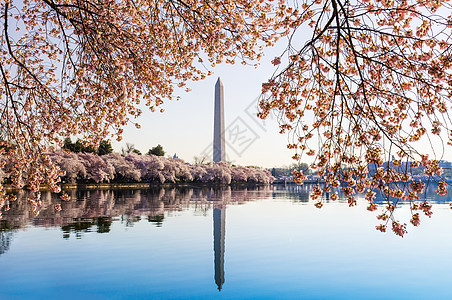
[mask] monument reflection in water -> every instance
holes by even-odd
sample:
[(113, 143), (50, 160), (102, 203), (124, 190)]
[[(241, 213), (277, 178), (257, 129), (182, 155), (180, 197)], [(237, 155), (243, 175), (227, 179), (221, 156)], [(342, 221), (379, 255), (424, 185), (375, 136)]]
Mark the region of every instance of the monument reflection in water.
[(225, 208), (221, 207), (222, 208), (214, 208), (213, 214), (214, 232), (214, 254), (215, 276), (215, 281), (218, 287), (218, 289), (220, 292), (225, 281), (224, 263), (225, 243)]

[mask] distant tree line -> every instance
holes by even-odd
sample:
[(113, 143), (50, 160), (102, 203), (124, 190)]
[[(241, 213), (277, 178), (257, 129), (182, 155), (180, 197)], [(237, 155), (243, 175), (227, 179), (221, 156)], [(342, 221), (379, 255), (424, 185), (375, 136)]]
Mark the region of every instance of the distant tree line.
[(301, 163), (296, 163), (292, 164), (288, 167), (274, 168), (271, 169), (271, 175), (277, 178), (293, 176), (293, 171), (295, 170), (301, 172), (306, 175), (312, 174), (313, 173), (308, 164), (307, 163), (303, 163), (299, 162)]
[(63, 149), (67, 150), (71, 152), (78, 153), (82, 152), (85, 153), (93, 153), (102, 156), (113, 152), (113, 149), (111, 143), (107, 141), (103, 140), (100, 142), (98, 147), (96, 149), (93, 145), (84, 143), (84, 142), (79, 139), (76, 140), (76, 142), (72, 142), (71, 137), (70, 139), (69, 137), (64, 140), (64, 144)]
[[(142, 152), (136, 148), (135, 149), (135, 145), (131, 143), (126, 143), (126, 144), (125, 148), (122, 148), (122, 155), (125, 156), (131, 153), (136, 153), (134, 154), (142, 155)], [(145, 154), (149, 155), (164, 156), (165, 154), (165, 152), (160, 144), (158, 144), (158, 145), (148, 150), (149, 151)]]
[[(111, 143), (107, 141), (102, 140), (97, 148), (90, 144), (88, 144), (81, 140), (77, 138), (76, 142), (72, 142), (71, 138), (67, 137), (64, 141), (63, 149), (67, 150), (74, 153), (92, 153), (96, 154), (100, 156), (108, 154), (113, 153), (113, 149)], [(135, 153), (139, 155), (142, 155), (141, 151), (135, 148), (134, 144), (126, 143), (126, 147), (122, 149), (122, 155), (125, 156), (131, 153)], [(165, 152), (160, 144), (148, 150), (147, 155), (165, 156)]]

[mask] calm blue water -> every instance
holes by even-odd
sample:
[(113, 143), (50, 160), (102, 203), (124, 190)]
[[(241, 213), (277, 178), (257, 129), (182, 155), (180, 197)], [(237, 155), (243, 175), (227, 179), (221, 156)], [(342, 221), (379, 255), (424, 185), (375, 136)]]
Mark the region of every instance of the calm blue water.
[[(322, 209), (317, 209), (308, 199), (309, 187), (289, 188), (274, 187), (255, 189), (186, 189), (106, 191), (86, 191), (72, 192), (72, 200), (62, 204), (63, 211), (56, 213), (52, 206), (60, 201), (43, 194), (43, 208), (38, 216), (34, 217), (25, 201), (13, 203), (1, 222), (0, 241), (0, 299), (185, 299), (189, 298), (346, 299), (450, 299), (452, 275), (452, 214), (449, 197), (435, 198), (432, 218), (422, 217), (420, 227), (407, 226), (408, 232), (403, 239), (390, 232), (380, 233), (374, 229), (379, 223), (374, 212), (367, 212), (364, 200), (351, 208), (343, 201), (325, 203)], [(395, 216), (405, 223), (409, 221), (409, 208), (403, 205)]]

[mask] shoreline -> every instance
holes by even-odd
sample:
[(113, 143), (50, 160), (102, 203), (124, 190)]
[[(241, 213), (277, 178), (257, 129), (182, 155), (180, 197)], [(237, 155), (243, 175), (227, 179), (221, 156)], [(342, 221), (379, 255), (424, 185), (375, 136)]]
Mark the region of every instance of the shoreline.
[[(205, 183), (201, 182), (191, 183), (153, 183), (146, 182), (142, 183), (72, 183), (64, 183), (60, 184), (61, 189), (62, 191), (71, 190), (95, 190), (138, 189), (163, 188), (173, 187), (182, 188), (210, 188), (229, 187), (227, 186), (236, 187), (248, 187), (265, 186), (269, 186), (273, 185), (272, 183), (268, 184), (258, 183), (232, 183), (228, 184), (216, 183)], [(14, 192), (22, 190), (30, 191), (26, 186), (22, 189), (18, 189), (9, 184), (5, 184), (4, 187), (7, 192)], [(39, 191), (49, 191), (49, 188), (45, 186), (41, 186)]]

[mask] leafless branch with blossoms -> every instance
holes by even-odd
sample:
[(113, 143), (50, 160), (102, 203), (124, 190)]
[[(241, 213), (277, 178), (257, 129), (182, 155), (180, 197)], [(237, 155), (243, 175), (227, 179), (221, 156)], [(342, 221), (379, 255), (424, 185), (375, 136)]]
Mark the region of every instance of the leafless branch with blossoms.
[[(91, 1), (81, 0), (6, 0), (0, 2), (0, 95), (0, 155), (8, 159), (9, 165), (0, 165), (10, 176), (15, 187), (20, 188), (26, 185), (34, 192), (38, 191), (40, 185), (47, 185), (54, 193), (59, 191), (58, 183), (61, 173), (49, 159), (49, 151), (62, 145), (64, 137), (78, 136), (90, 143), (96, 144), (111, 134), (120, 141), (124, 125), (141, 114), (138, 104), (143, 101), (152, 111), (158, 110), (163, 101), (172, 99), (175, 86), (183, 87), (190, 80), (201, 80), (209, 74), (199, 54), (204, 53), (210, 67), (222, 62), (232, 63), (236, 62), (251, 63), (262, 56), (262, 47), (274, 44), (279, 37), (287, 32), (282, 23), (286, 16), (281, 13), (281, 6), (270, 2), (237, 0), (210, 1), (206, 0), (150, 0)], [(0, 183), (0, 203), (5, 195), (4, 187)]]
[[(317, 199), (332, 186), (342, 183), (342, 188), (351, 206), (356, 205), (355, 193), (366, 193), (370, 210), (375, 210), (371, 190), (380, 189), (387, 197), (390, 204), (390, 198), (411, 203), (413, 222), (418, 224), (418, 214), (414, 211), (420, 208), (415, 202), (423, 191), (422, 183), (412, 181), (410, 174), (411, 167), (423, 166), (429, 179), (439, 182), (438, 194), (446, 194), (446, 184), (441, 178), (442, 171), (438, 161), (446, 145), (452, 145), (452, 124), (448, 111), (451, 105), (452, 85), (452, 58), (451, 47), (452, 9), (450, 1), (396, 0), (377, 0), (345, 1), (341, 0), (309, 1), (297, 1), (297, 7), (287, 9), (297, 9), (300, 15), (310, 15), (305, 23), (312, 31), (312, 36), (303, 44), (289, 43), (286, 54), (288, 62), (283, 64), (283, 56), (275, 58), (272, 63), (280, 68), (269, 81), (263, 85), (263, 92), (260, 102), (260, 117), (264, 118), (273, 110), (279, 111), (281, 132), (292, 132), (294, 139), (287, 147), (297, 150), (294, 159), (299, 159), (306, 155), (314, 158), (311, 168), (316, 169), (326, 182), (325, 187), (313, 190), (313, 198)], [(392, 208), (383, 208), (389, 219), (376, 229), (384, 231), (387, 223), (391, 221), (393, 231), (401, 237), (406, 230), (394, 217)], [(303, 179), (303, 174), (295, 172), (295, 180), (300, 183)], [(299, 29), (302, 22), (296, 21), (288, 26)], [(437, 155), (434, 159), (428, 158), (428, 154)], [(430, 206), (425, 201), (423, 208)]]

